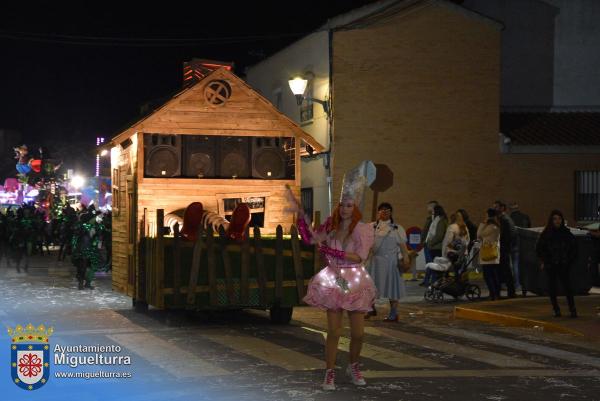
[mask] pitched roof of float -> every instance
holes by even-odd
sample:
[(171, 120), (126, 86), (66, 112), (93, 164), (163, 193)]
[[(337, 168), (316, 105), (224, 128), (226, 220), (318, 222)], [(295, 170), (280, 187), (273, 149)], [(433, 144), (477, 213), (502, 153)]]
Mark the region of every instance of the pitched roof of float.
[(174, 103), (198, 86), (211, 79), (220, 78), (224, 78), (234, 80), (247, 95), (257, 98), (268, 111), (277, 116), (282, 125), (287, 126), (294, 135), (304, 141), (318, 152), (324, 151), (324, 147), (314, 138), (303, 130), (291, 119), (277, 109), (274, 105), (252, 88), (244, 81), (233, 73), (225, 68), (220, 68), (207, 75), (196, 83), (185, 88), (177, 93), (156, 109), (144, 116), (112, 138), (110, 144), (117, 144), (123, 141), (136, 132), (140, 125), (145, 121), (160, 113)]

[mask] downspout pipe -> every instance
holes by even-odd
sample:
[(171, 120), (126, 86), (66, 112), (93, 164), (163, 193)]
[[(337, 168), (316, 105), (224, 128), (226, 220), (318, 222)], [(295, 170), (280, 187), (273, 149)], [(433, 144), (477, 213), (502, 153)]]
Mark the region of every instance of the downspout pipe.
[(328, 201), (329, 211), (328, 215), (331, 215), (333, 209), (332, 205), (333, 201), (332, 195), (333, 187), (332, 177), (333, 147), (334, 147), (333, 136), (334, 113), (333, 90), (333, 29), (328, 29), (328, 42), (329, 64), (329, 112), (328, 128), (329, 150), (326, 155), (327, 171)]

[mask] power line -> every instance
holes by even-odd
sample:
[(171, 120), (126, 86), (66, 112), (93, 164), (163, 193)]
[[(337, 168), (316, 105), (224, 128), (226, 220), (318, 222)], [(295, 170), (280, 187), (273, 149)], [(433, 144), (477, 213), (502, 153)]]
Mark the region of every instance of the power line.
[(197, 45), (239, 44), (281, 39), (303, 36), (307, 34), (306, 32), (296, 33), (285, 33), (261, 35), (234, 36), (226, 37), (186, 38), (141, 38), (105, 37), (51, 34), (42, 34), (23, 32), (12, 32), (0, 31), (0, 39), (57, 44), (87, 46), (142, 47), (183, 47)]

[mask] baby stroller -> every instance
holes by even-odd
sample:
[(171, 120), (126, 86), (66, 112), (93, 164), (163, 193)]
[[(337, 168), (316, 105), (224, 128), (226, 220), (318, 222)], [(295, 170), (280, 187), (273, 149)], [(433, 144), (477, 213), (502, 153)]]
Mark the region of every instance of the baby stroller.
[(480, 245), (476, 241), (468, 254), (465, 249), (467, 245), (460, 241), (452, 243), (452, 247), (455, 251), (448, 254), (447, 258), (450, 264), (450, 268), (437, 280), (426, 289), (424, 295), (425, 300), (431, 302), (443, 302), (445, 294), (451, 296), (455, 299), (464, 296), (470, 301), (479, 300), (481, 296), (481, 290), (479, 286), (469, 282), (468, 276), (469, 272), (475, 270), (474, 261), (479, 254)]

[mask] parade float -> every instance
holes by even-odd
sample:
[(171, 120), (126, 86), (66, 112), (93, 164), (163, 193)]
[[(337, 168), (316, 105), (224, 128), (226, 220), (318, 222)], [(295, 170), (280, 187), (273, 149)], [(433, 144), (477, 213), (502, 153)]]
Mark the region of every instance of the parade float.
[(17, 177), (5, 180), (3, 191), (0, 197), (3, 204), (8, 205), (12, 204), (17, 205), (32, 203), (46, 215), (48, 221), (59, 214), (63, 204), (67, 201), (68, 191), (63, 179), (57, 172), (62, 165), (62, 161), (51, 158), (47, 151), (40, 147), (35, 157), (31, 155), (27, 145), (23, 144), (14, 148), (15, 153)]
[[(282, 322), (290, 321), (292, 306), (300, 304), (308, 281), (318, 267), (313, 248), (300, 244), (292, 213), (287, 212), (286, 185), (298, 197), (300, 190), (300, 148), (303, 141), (319, 152), (324, 147), (226, 67), (205, 73), (194, 83), (102, 146), (110, 151), (112, 172), (113, 289), (131, 296), (136, 306), (143, 309), (149, 305), (162, 309), (194, 309), (251, 308), (270, 309), (272, 320)], [(194, 224), (197, 231), (193, 237), (181, 235), (187, 228), (182, 216), (193, 201), (202, 204), (203, 210), (226, 224), (215, 224), (208, 218)], [(227, 231), (228, 222), (234, 223), (236, 210), (241, 204), (247, 209), (246, 228), (233, 240)]]

